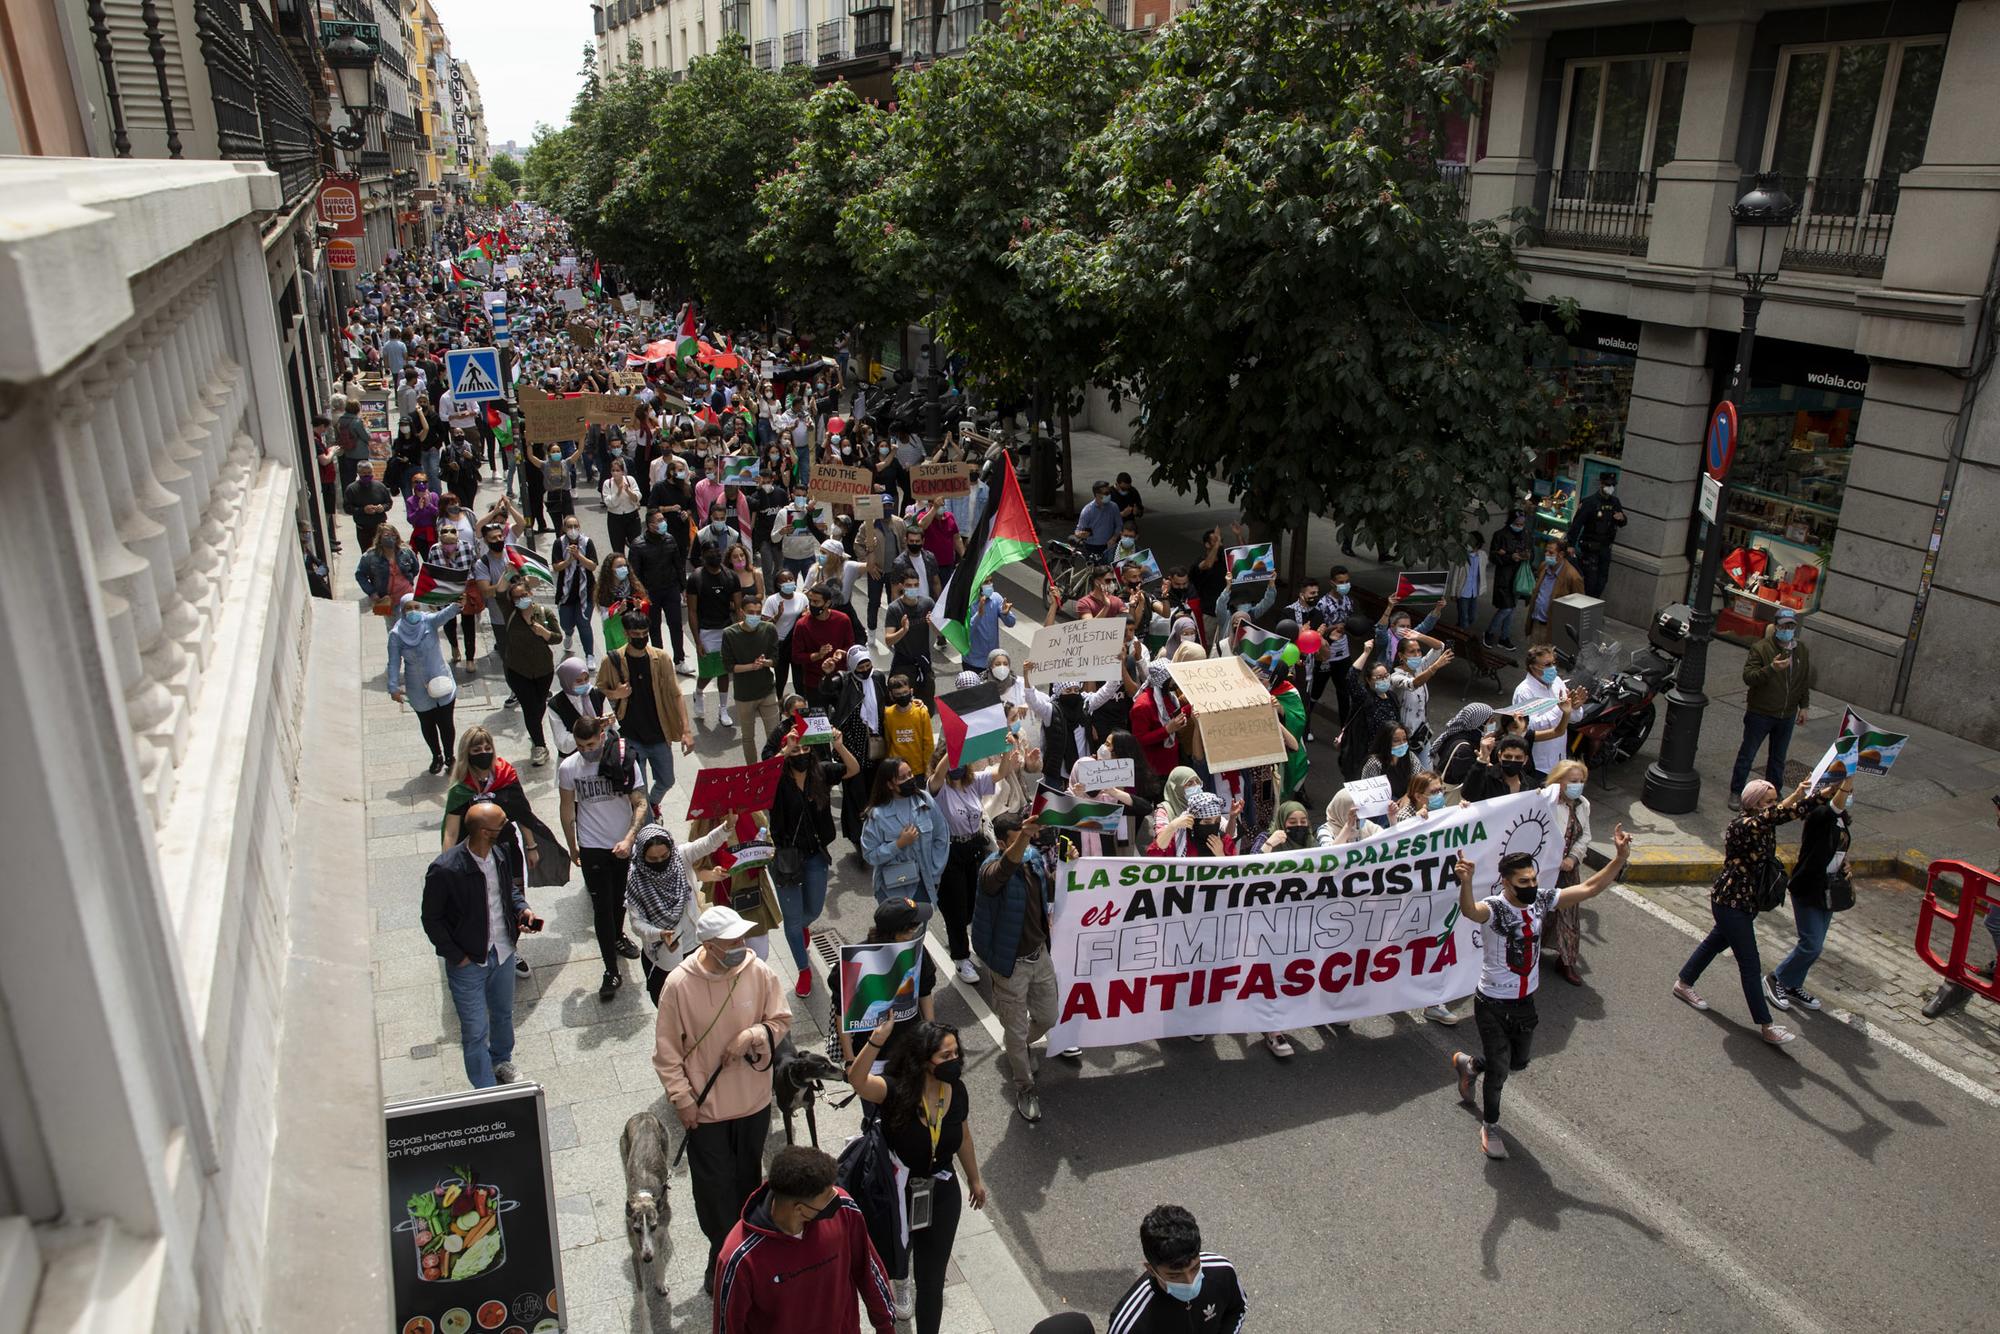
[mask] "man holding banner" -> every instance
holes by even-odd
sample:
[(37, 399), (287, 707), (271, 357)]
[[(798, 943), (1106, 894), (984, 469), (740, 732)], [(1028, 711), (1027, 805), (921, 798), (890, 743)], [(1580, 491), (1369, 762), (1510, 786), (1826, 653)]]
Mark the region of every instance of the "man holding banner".
[(1614, 831), (1614, 854), (1607, 865), (1579, 884), (1565, 888), (1541, 887), (1542, 871), (1534, 854), (1510, 852), (1499, 859), (1499, 892), (1475, 899), (1476, 868), (1470, 860), (1460, 859), (1454, 868), (1459, 888), (1459, 912), (1473, 923), (1486, 927), (1480, 942), (1483, 954), (1473, 1013), (1484, 1051), (1480, 1058), (1456, 1051), (1452, 1058), (1461, 1099), (1471, 1105), (1475, 1084), (1484, 1076), (1481, 1146), (1488, 1158), (1504, 1159), (1508, 1153), (1498, 1128), (1501, 1092), (1509, 1073), (1529, 1065), (1533, 1033), (1538, 1021), (1535, 1001), (1545, 928), (1550, 915), (1596, 896), (1620, 878), (1629, 858), (1632, 838), (1619, 824)]

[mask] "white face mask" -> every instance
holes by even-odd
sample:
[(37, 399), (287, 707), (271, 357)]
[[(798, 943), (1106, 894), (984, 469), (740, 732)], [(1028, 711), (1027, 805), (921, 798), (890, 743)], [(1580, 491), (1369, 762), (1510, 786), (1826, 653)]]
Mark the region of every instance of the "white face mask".
[(1006, 682), (1011, 676), (1011, 667), (1005, 662), (992, 665), (989, 670), (990, 677), (995, 681)]

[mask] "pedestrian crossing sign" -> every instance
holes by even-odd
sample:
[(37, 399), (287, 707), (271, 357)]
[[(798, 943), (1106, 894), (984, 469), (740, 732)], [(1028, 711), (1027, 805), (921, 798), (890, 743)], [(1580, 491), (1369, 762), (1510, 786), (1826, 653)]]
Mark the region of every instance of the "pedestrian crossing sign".
[(499, 356), (495, 346), (448, 350), (446, 370), (451, 393), (456, 403), (471, 403), (500, 400), (505, 397), (501, 384)]

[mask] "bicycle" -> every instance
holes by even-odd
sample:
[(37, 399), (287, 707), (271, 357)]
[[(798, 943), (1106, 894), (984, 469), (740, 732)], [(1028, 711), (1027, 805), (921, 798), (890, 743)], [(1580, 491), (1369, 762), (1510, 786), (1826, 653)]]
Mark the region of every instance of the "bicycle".
[(1051, 538), (1043, 540), (1042, 546), (1055, 592), (1065, 602), (1075, 601), (1086, 593), (1097, 567), (1078, 547), (1066, 541)]

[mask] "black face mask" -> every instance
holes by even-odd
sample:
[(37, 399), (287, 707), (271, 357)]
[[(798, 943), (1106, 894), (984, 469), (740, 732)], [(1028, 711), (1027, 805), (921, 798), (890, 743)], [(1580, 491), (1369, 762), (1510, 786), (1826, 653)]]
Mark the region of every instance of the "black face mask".
[(495, 758), (494, 752), (486, 751), (468, 752), (468, 764), (474, 769), (482, 770), (492, 768)]
[(809, 771), (812, 765), (812, 756), (805, 754), (795, 754), (787, 758), (787, 764), (789, 769), (795, 772), (804, 772)]
[(892, 702), (900, 707), (909, 704), (913, 697), (912, 692), (904, 691), (892, 692)]
[(942, 1082), (954, 1082), (961, 1078), (963, 1071), (964, 1063), (962, 1058), (956, 1058), (935, 1064), (932, 1068), (932, 1076)]
[(1510, 775), (1518, 775), (1526, 769), (1526, 760), (1516, 757), (1502, 758), (1499, 762), (1499, 767), (1503, 773)]
[(719, 555), (712, 553), (704, 554), (702, 563), (705, 569), (712, 571), (720, 570), (721, 560)]
[(488, 540), (486, 544), (489, 550), (496, 551), (502, 550), (504, 546), (504, 540)]
[(1219, 822), (1196, 821), (1191, 827), (1191, 836), (1196, 846), (1205, 847), (1209, 838), (1219, 836), (1220, 832)]
[(1066, 720), (1076, 720), (1082, 717), (1084, 709), (1084, 701), (1081, 695), (1066, 695), (1059, 698), (1056, 702), (1057, 709), (1063, 715)]
[(921, 781), (918, 777), (912, 776), (898, 784), (897, 790), (902, 797), (914, 797), (918, 793)]

